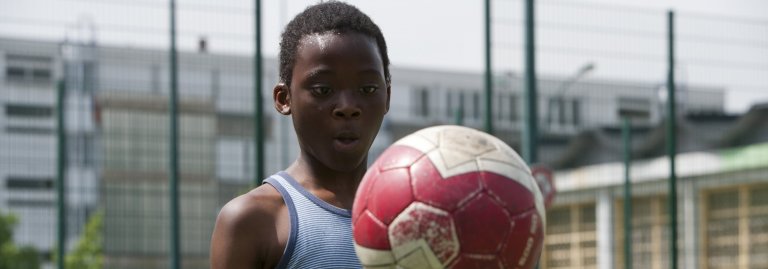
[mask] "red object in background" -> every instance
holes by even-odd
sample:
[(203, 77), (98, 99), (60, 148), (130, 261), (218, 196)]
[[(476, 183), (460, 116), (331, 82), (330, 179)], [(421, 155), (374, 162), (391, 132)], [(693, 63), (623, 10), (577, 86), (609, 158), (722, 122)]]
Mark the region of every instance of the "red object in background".
[(545, 207), (549, 208), (552, 202), (554, 201), (556, 193), (556, 188), (553, 171), (547, 167), (543, 165), (532, 165), (531, 170), (532, 174), (535, 179), (544, 198)]
[(541, 251), (543, 241), (544, 201), (528, 168), (516, 152), (493, 136), (469, 128), (454, 126), (439, 126), (425, 129), (403, 138), (385, 151), (368, 170), (357, 191), (352, 214), (354, 240), (358, 256), (365, 267), (398, 266), (405, 268), (533, 268)]

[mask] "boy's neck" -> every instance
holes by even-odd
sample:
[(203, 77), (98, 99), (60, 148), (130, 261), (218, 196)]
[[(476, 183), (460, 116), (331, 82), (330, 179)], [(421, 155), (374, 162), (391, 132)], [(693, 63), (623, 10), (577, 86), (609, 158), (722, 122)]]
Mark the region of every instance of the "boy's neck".
[(296, 161), (286, 169), (287, 173), (297, 180), (299, 184), (316, 196), (338, 207), (350, 209), (354, 199), (355, 192), (367, 169), (366, 162), (362, 162), (358, 167), (350, 171), (336, 171), (324, 165), (314, 158), (300, 154)]

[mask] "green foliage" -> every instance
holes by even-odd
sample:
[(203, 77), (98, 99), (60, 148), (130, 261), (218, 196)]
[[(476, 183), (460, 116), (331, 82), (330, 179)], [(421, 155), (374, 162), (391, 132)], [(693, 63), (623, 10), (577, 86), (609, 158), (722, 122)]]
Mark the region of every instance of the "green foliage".
[(11, 214), (7, 215), (3, 215), (0, 211), (0, 246), (4, 246), (8, 242), (12, 242), (12, 234), (13, 228), (18, 222), (15, 216)]
[[(104, 215), (102, 211), (98, 211), (91, 216), (86, 225), (85, 229), (74, 250), (67, 254), (65, 258), (65, 267), (68, 269), (99, 269), (103, 268), (103, 239), (102, 235), (103, 219)], [(56, 263), (58, 258), (56, 254), (58, 251), (53, 251), (53, 262)]]
[(31, 269), (40, 267), (39, 255), (36, 249), (29, 247), (17, 247), (13, 242), (13, 229), (18, 222), (17, 218), (11, 214), (5, 215), (0, 212), (0, 269)]
[(68, 254), (65, 260), (66, 268), (99, 269), (103, 267), (103, 262), (104, 258), (102, 253), (103, 247), (103, 239), (102, 235), (103, 219), (104, 215), (102, 211), (98, 211), (94, 214), (93, 214), (86, 225), (85, 232), (72, 253)]

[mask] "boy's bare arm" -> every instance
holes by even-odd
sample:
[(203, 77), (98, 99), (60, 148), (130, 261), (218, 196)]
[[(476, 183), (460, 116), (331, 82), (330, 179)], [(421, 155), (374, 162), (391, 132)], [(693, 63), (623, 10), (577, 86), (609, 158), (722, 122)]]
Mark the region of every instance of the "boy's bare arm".
[(232, 200), (223, 207), (217, 218), (211, 242), (210, 259), (211, 269), (274, 268), (282, 255), (281, 245), (278, 240), (278, 230), (276, 226), (279, 213), (284, 204), (278, 192), (271, 187), (265, 185)]

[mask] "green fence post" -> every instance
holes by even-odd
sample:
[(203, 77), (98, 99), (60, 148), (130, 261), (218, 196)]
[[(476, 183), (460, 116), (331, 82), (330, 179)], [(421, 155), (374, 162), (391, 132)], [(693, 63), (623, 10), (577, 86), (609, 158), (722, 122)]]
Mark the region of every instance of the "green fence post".
[(170, 7), (170, 80), (169, 113), (169, 156), (170, 160), (169, 167), (169, 171), (170, 181), (169, 185), (170, 205), (170, 258), (171, 268), (176, 269), (180, 268), (179, 204), (178, 189), (178, 164), (178, 119), (177, 98), (178, 84), (176, 38), (176, 11), (175, 0), (170, 0)]
[(534, 0), (525, 0), (524, 17), (525, 29), (524, 33), (525, 51), (525, 60), (524, 64), (525, 68), (524, 89), (525, 100), (524, 105), (524, 113), (525, 119), (522, 138), (522, 148), (523, 158), (530, 164), (538, 162), (537, 145), (538, 127), (537, 92), (535, 62), (535, 35)]
[[(525, 0), (524, 15), (524, 66), (525, 70), (524, 79), (524, 121), (522, 139), (522, 151), (523, 157), (529, 164), (535, 164), (538, 160), (537, 144), (538, 128), (538, 120), (536, 80), (535, 59), (535, 25), (534, 0)], [(535, 268), (539, 268), (538, 260)]]
[(262, 80), (262, 62), (261, 39), (261, 0), (254, 0), (254, 30), (255, 44), (253, 73), (254, 78), (254, 146), (255, 152), (254, 157), (255, 165), (254, 182), (257, 186), (261, 185), (264, 175), (264, 148), (263, 125)]
[(67, 240), (66, 231), (66, 199), (65, 184), (67, 157), (66, 146), (65, 103), (66, 89), (65, 80), (60, 80), (57, 84), (57, 111), (56, 115), (57, 119), (57, 178), (56, 182), (57, 202), (57, 259), (56, 261), (58, 269), (65, 269), (66, 238)]
[(668, 94), (667, 106), (668, 110), (667, 121), (667, 148), (670, 164), (669, 195), (668, 203), (670, 222), (670, 241), (669, 239), (671, 269), (677, 269), (678, 265), (677, 261), (678, 257), (677, 238), (677, 205), (676, 170), (675, 163), (677, 142), (676, 131), (676, 118), (675, 79), (674, 34), (674, 11), (670, 10), (668, 13), (668, 74), (667, 86)]
[(492, 111), (493, 113), (492, 102), (493, 93), (492, 70), (491, 59), (492, 55), (491, 51), (492, 47), (491, 28), (491, 0), (485, 0), (484, 9), (485, 40), (485, 91), (484, 130), (491, 135), (494, 131), (493, 128)]

